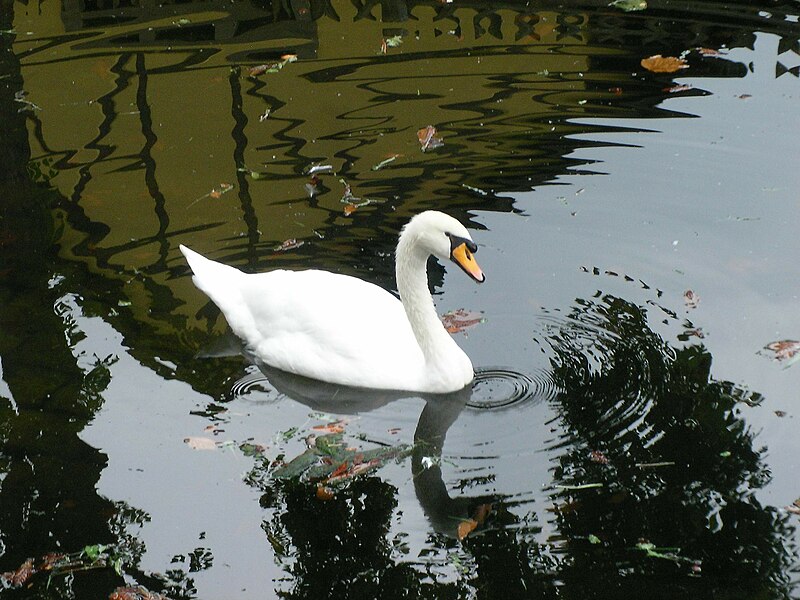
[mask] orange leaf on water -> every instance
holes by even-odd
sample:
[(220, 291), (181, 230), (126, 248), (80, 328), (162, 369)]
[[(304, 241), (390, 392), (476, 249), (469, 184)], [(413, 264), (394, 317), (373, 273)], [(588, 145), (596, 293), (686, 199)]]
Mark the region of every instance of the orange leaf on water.
[(450, 333), (458, 333), (472, 327), (485, 321), (481, 313), (469, 311), (465, 309), (461, 308), (454, 311), (450, 311), (441, 316), (441, 320), (446, 330)]
[(459, 540), (465, 539), (471, 532), (475, 530), (478, 525), (477, 521), (473, 519), (465, 519), (460, 522), (457, 528), (457, 536)]
[(671, 73), (676, 72), (682, 69), (688, 68), (688, 64), (683, 58), (673, 57), (664, 57), (660, 55), (655, 55), (641, 60), (641, 66), (649, 71), (659, 73)]

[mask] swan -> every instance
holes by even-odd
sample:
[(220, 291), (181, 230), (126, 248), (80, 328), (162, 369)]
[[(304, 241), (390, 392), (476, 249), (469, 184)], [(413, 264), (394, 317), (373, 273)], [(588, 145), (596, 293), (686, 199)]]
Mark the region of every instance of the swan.
[(477, 247), (464, 226), (453, 217), (437, 211), (427, 211), (416, 215), (401, 230), (395, 256), (396, 278), (400, 300), (381, 287), (351, 276), (320, 270), (273, 270), (265, 273), (247, 274), (235, 268), (210, 260), (182, 245), (180, 249), (192, 270), (194, 284), (220, 308), (233, 332), (245, 342), (248, 353), (271, 367), (324, 382), (353, 387), (428, 393), (448, 393), (462, 389), (474, 379), (472, 362), (441, 324), (428, 288), (427, 259), (432, 255), (441, 260), (450, 259), (479, 284), (486, 279), (474, 257)]

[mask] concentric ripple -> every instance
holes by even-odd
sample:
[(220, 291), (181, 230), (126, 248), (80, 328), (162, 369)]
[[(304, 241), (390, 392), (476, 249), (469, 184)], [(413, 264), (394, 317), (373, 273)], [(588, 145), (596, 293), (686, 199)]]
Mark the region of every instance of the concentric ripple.
[(267, 377), (259, 370), (255, 369), (235, 381), (231, 386), (228, 396), (230, 400), (239, 399), (264, 402), (265, 401), (274, 401), (279, 399), (280, 395), (270, 383)]
[(476, 409), (487, 410), (504, 408), (533, 401), (537, 402), (554, 399), (558, 394), (558, 389), (550, 377), (544, 372), (537, 372), (531, 376), (511, 370), (496, 368), (478, 368), (472, 386), (472, 395), (466, 406)]

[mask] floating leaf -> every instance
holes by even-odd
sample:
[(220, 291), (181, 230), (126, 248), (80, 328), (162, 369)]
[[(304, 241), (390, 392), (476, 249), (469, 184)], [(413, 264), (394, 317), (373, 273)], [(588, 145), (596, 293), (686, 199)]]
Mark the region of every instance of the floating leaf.
[(417, 131), (419, 141), (423, 152), (440, 147), (444, 145), (442, 138), (436, 136), (437, 132), (436, 128), (430, 125)]
[(317, 499), (324, 501), (328, 501), (334, 499), (335, 495), (334, 491), (330, 487), (322, 485), (318, 485), (316, 489), (316, 495)]
[(385, 38), (385, 42), (388, 47), (398, 47), (403, 43), (403, 39), (401, 35), (397, 35)]
[(600, 464), (609, 464), (609, 459), (605, 456), (603, 452), (598, 450), (593, 450), (590, 454), (590, 461)]
[(169, 600), (169, 598), (163, 594), (152, 592), (141, 586), (126, 586), (124, 587), (119, 587), (109, 596), (109, 600)]
[(84, 547), (82, 553), (93, 562), (98, 560), (105, 552), (107, 548), (107, 546), (100, 544), (93, 545), (89, 545)]
[(597, 536), (591, 533), (588, 537), (588, 541), (592, 544), (594, 545), (601, 544), (601, 539)]
[(763, 349), (774, 353), (773, 359), (779, 362), (792, 359), (789, 364), (792, 364), (800, 355), (800, 341), (792, 340), (782, 340), (770, 343)]
[(683, 58), (673, 57), (664, 57), (660, 55), (655, 55), (641, 60), (641, 66), (649, 71), (659, 73), (671, 73), (676, 72), (682, 69), (688, 68), (688, 64)]
[(281, 61), (276, 63), (262, 64), (251, 68), (249, 72), (249, 77), (257, 77), (266, 73), (278, 73), (284, 66), (297, 60), (297, 55), (291, 54), (287, 54), (282, 56), (281, 57)]
[(217, 446), (216, 441), (210, 438), (204, 437), (198, 437), (192, 436), (184, 439), (184, 443), (185, 443), (195, 450), (215, 450)]
[(626, 12), (638, 11), (643, 10), (647, 8), (647, 4), (646, 0), (615, 0), (608, 5), (622, 10)]
[(786, 510), (793, 514), (800, 515), (800, 498), (796, 499), (791, 506), (786, 507)]
[(703, 56), (712, 57), (720, 57), (724, 56), (722, 52), (716, 49), (701, 47), (696, 48), (697, 52)]
[(25, 584), (36, 571), (33, 559), (30, 558), (25, 561), (14, 571), (2, 573), (2, 578), (6, 583), (12, 587), (19, 587)]
[(474, 519), (465, 519), (460, 522), (457, 528), (457, 536), (460, 541), (467, 537), (467, 535), (477, 528), (478, 524)]
[(459, 333), (478, 324), (486, 322), (481, 312), (474, 312), (461, 308), (454, 311), (450, 311), (441, 316), (441, 320), (446, 330), (450, 333)]
[(298, 240), (294, 238), (291, 238), (284, 241), (278, 246), (273, 249), (275, 251), (285, 252), (286, 251), (298, 248), (304, 245), (305, 242), (302, 240)]
[(344, 445), (342, 432), (318, 436), (313, 439), (313, 445), (300, 455), (274, 471), (273, 476), (279, 479), (293, 479), (302, 478), (312, 481), (317, 481), (322, 485), (330, 486), (348, 481), (353, 478), (374, 470), (380, 467), (390, 460), (401, 458), (410, 454), (410, 448), (404, 445), (394, 447), (386, 446), (368, 450), (361, 450)]

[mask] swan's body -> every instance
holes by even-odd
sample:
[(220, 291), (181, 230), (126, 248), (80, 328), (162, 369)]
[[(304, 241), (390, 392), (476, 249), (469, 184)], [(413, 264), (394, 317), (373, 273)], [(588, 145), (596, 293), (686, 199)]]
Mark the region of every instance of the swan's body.
[(272, 367), (326, 382), (357, 387), (436, 393), (450, 392), (464, 388), (474, 377), (471, 361), (442, 326), (428, 290), (426, 264), (431, 254), (440, 258), (452, 258), (477, 281), (483, 281), (483, 275), (471, 255), (477, 249), (462, 224), (443, 213), (428, 211), (415, 216), (401, 233), (396, 255), (396, 277), (402, 302), (386, 290), (354, 277), (318, 270), (293, 271), (279, 270), (257, 274), (246, 274), (234, 268), (210, 260), (181, 245), (181, 250), (192, 268), (195, 285), (209, 296), (222, 311), (234, 333), (243, 339), (251, 353)]

